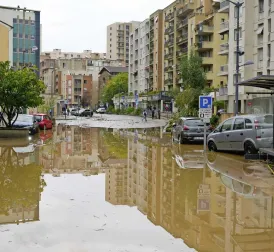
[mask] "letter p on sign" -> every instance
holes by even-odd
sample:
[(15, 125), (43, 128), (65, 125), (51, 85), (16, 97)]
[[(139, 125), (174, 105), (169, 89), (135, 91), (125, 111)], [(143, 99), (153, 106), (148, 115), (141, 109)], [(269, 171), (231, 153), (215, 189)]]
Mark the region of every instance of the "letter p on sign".
[(199, 99), (199, 108), (201, 109), (205, 109), (212, 108), (212, 97), (210, 96), (200, 96)]

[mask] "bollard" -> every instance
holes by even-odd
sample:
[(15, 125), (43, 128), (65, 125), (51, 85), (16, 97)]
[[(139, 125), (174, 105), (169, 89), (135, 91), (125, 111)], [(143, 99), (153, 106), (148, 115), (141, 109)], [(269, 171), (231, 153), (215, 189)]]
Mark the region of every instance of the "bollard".
[(44, 135), (46, 132), (46, 126), (44, 124)]

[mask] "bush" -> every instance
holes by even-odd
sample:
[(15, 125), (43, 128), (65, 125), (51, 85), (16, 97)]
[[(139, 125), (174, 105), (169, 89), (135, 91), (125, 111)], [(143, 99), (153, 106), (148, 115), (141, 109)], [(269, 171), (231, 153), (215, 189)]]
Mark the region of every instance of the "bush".
[(135, 109), (132, 115), (139, 116), (142, 114), (142, 109), (140, 108), (136, 108), (138, 109)]
[(135, 109), (133, 108), (135, 107), (128, 107), (128, 108), (124, 110), (124, 114), (129, 115), (133, 114)]
[(220, 119), (218, 115), (212, 115), (211, 120), (210, 118), (210, 123), (213, 128), (217, 128), (215, 127), (218, 126), (219, 122), (219, 118)]
[(107, 109), (107, 113), (111, 114), (115, 113), (115, 110), (113, 106), (109, 106)]

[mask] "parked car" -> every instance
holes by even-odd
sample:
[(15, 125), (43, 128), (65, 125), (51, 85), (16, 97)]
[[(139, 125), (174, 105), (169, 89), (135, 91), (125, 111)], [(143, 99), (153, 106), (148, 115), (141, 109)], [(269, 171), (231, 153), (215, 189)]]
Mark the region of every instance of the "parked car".
[(93, 115), (93, 111), (90, 109), (86, 109), (84, 110), (80, 112), (79, 111), (79, 116), (84, 117), (90, 117), (88, 116), (92, 117)]
[(70, 110), (70, 114), (73, 116), (76, 116), (77, 112), (78, 114), (78, 109), (76, 108), (74, 108)]
[(29, 134), (32, 135), (36, 134), (39, 130), (39, 125), (37, 121), (35, 119), (34, 115), (20, 114), (19, 114), (17, 119), (13, 126), (14, 127), (16, 128), (29, 129)]
[[(204, 125), (203, 121), (199, 118), (190, 117), (188, 118), (183, 117), (179, 119), (179, 120), (173, 127), (172, 132), (173, 140), (177, 140), (178, 142), (182, 144), (186, 142), (200, 142), (204, 140)], [(207, 135), (211, 132), (211, 128), (209, 123), (207, 123), (206, 126), (206, 135)]]
[(271, 148), (273, 143), (273, 115), (245, 115), (243, 116), (238, 116), (230, 118), (221, 123), (208, 137), (207, 141), (208, 149), (211, 151), (216, 151), (220, 150), (225, 151), (243, 151), (247, 154), (252, 154), (257, 153), (260, 148)]
[(96, 111), (96, 113), (102, 114), (106, 113), (106, 109), (102, 107), (100, 109), (99, 107)]
[(41, 114), (34, 114), (34, 117), (37, 122), (38, 122), (39, 126), (40, 129), (44, 129), (45, 126), (45, 129), (52, 129), (53, 124), (51, 119), (47, 114), (43, 114), (39, 113)]

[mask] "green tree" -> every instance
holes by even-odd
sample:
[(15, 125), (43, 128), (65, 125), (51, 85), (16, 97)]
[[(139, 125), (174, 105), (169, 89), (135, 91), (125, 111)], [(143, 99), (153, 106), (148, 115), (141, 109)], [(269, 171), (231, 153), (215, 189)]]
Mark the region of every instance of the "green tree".
[(181, 68), (180, 75), (183, 82), (182, 86), (183, 88), (183, 92), (179, 92), (175, 97), (176, 106), (177, 106), (179, 110), (181, 115), (186, 116), (196, 116), (198, 112), (199, 100), (199, 96), (202, 94), (208, 93), (208, 91), (205, 86), (206, 86), (206, 74), (202, 66), (202, 58), (196, 54), (192, 51), (190, 55), (186, 55), (182, 58), (181, 63)]
[(10, 68), (10, 64), (7, 60), (7, 62), (0, 62), (0, 106), (3, 112), (7, 117), (2, 119), (7, 127), (11, 128), (16, 120), (17, 120), (18, 114), (22, 109), (26, 109), (32, 107), (36, 107), (43, 104), (43, 98), (41, 95), (45, 90), (45, 86), (43, 82), (39, 79), (35, 71), (38, 69), (32, 68), (24, 68), (16, 71)]
[(124, 93), (124, 94), (128, 93), (128, 73), (120, 73), (109, 80), (107, 84), (104, 88), (102, 94), (102, 98), (103, 102), (108, 102), (110, 105), (113, 104), (112, 98), (116, 95), (119, 94)]

